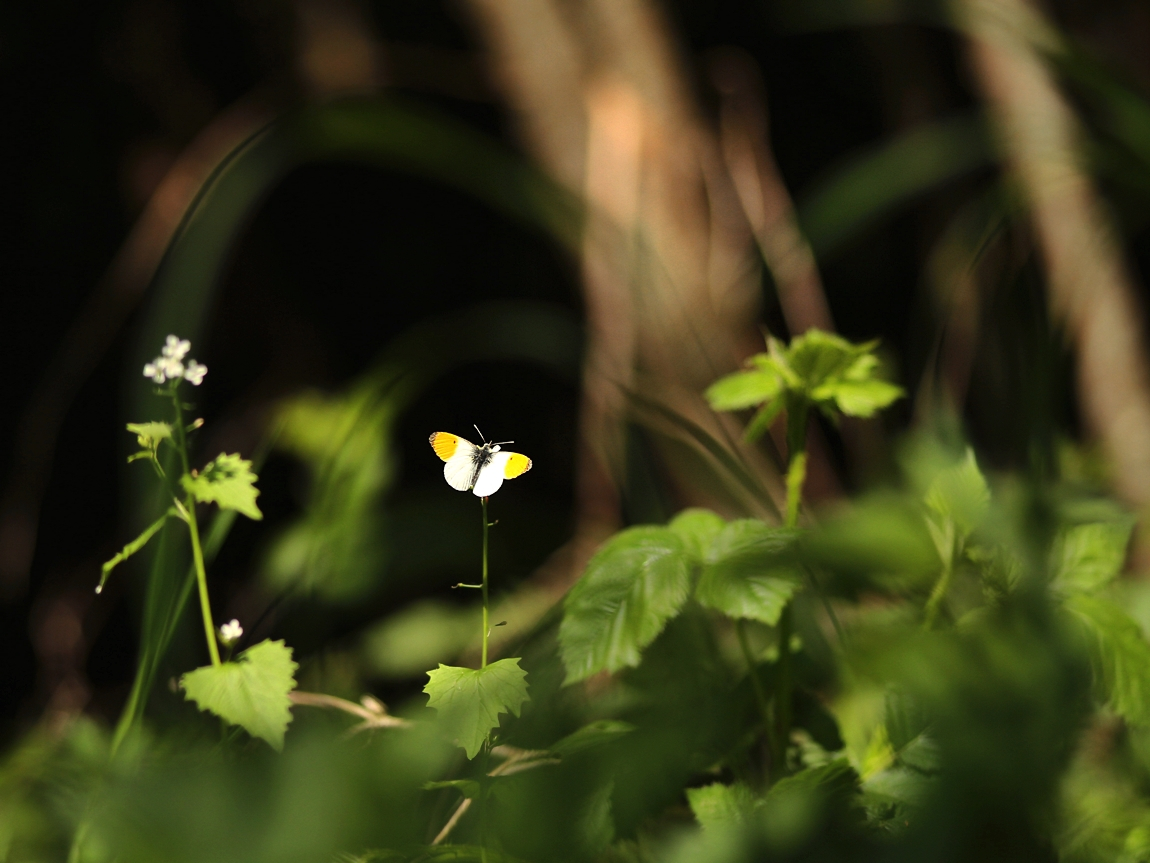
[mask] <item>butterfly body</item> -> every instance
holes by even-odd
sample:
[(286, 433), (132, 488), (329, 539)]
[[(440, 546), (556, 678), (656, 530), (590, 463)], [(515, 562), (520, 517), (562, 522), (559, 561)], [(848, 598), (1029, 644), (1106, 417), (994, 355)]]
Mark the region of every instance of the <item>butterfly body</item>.
[(506, 479), (516, 478), (532, 468), (531, 460), (521, 454), (503, 451), (500, 444), (486, 442), (477, 446), (462, 438), (446, 432), (434, 432), (428, 440), (436, 454), (445, 462), (444, 475), (449, 485), (460, 491), (472, 491), (476, 496), (486, 497), (498, 490)]

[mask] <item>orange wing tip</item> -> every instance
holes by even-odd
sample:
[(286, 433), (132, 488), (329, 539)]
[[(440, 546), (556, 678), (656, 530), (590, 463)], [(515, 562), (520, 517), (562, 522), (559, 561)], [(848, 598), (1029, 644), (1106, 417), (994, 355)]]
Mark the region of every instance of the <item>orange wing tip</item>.
[(450, 459), (455, 452), (458, 446), (459, 438), (453, 434), (442, 432), (433, 432), (429, 438), (429, 442), (436, 454), (444, 461)]
[(504, 468), (504, 477), (507, 479), (515, 478), (527, 472), (532, 466), (532, 461), (527, 457), (517, 453), (512, 453), (508, 459)]

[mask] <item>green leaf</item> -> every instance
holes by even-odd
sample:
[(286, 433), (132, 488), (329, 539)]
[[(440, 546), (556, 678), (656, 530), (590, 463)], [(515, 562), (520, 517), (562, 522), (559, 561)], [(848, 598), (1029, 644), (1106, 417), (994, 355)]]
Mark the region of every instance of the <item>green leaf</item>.
[(245, 651), (235, 661), (199, 668), (182, 675), (180, 683), (188, 699), (194, 701), (200, 709), (210, 711), (232, 724), (241, 726), (254, 737), (262, 738), (278, 751), (282, 750), (284, 735), (291, 718), (289, 692), (297, 686), (293, 675), (299, 666), (292, 660), (292, 650), (281, 641), (264, 640)]
[(174, 507), (171, 507), (162, 515), (133, 540), (125, 545), (122, 550), (102, 565), (102, 571), (100, 580), (95, 590), (97, 594), (101, 593), (112, 570), (121, 563), (136, 553), (147, 544), (150, 540), (164, 525), (168, 518), (179, 516)]
[(1119, 606), (1102, 598), (1079, 594), (1067, 598), (1065, 606), (1079, 625), (1089, 648), (1094, 674), (1096, 691), (1112, 710), (1133, 724), (1150, 725), (1150, 646), (1137, 623)]
[(687, 789), (686, 793), (690, 807), (695, 817), (704, 830), (729, 829), (745, 823), (755, 807), (755, 801), (750, 788), (741, 782), (729, 786), (716, 783), (705, 787)]
[(792, 795), (810, 796), (815, 795), (827, 797), (848, 798), (858, 789), (858, 775), (845, 758), (840, 758), (823, 766), (807, 769), (782, 779), (773, 786), (764, 799), (764, 807), (770, 808), (771, 804)]
[(520, 668), (518, 658), (508, 658), (490, 664), (479, 670), (442, 665), (428, 673), (429, 681), (422, 690), (429, 696), (428, 706), (437, 710), (440, 721), (449, 734), (465, 751), (469, 759), (478, 754), (491, 730), (499, 726), (501, 713), (510, 713), (518, 717), (523, 703), (528, 700), (526, 672)]
[(215, 502), (222, 509), (235, 510), (254, 520), (262, 520), (262, 514), (255, 502), (260, 492), (254, 485), (258, 478), (251, 470), (251, 462), (243, 459), (237, 454), (222, 454), (196, 474), (183, 476), (181, 480), (184, 487), (197, 501), (205, 503)]
[(690, 508), (680, 512), (668, 523), (668, 527), (678, 535), (684, 550), (695, 563), (702, 563), (713, 541), (728, 524), (724, 519), (710, 510), (699, 508)]
[(598, 720), (583, 727), (561, 739), (549, 747), (550, 751), (562, 757), (567, 757), (583, 750), (614, 741), (620, 737), (633, 731), (635, 727), (629, 723), (617, 720)]
[(689, 558), (677, 533), (666, 527), (633, 527), (616, 534), (592, 558), (584, 574), (564, 600), (564, 616), (559, 631), (560, 649), (567, 672), (565, 684), (571, 684), (604, 670), (612, 672), (639, 664), (642, 650), (658, 636), (670, 618), (680, 611), (688, 596), (690, 585)]
[(479, 798), (481, 791), (480, 783), (474, 780), (456, 779), (457, 780), (433, 781), (427, 782), (422, 786), (424, 790), (437, 790), (447, 788), (453, 788), (457, 790), (466, 798), (476, 800)]
[(783, 391), (783, 380), (774, 370), (760, 367), (733, 373), (717, 380), (704, 393), (713, 410), (737, 410), (752, 407), (775, 399)]
[(814, 395), (817, 400), (832, 400), (839, 411), (845, 415), (866, 418), (872, 417), (877, 411), (888, 406), (906, 393), (901, 387), (878, 379), (860, 381), (846, 380), (833, 381), (819, 388)]
[(141, 447), (154, 451), (163, 440), (172, 438), (173, 431), (172, 426), (165, 422), (147, 422), (145, 423), (129, 423), (126, 427), (128, 431), (137, 435), (138, 442)]
[(156, 460), (159, 446), (165, 440), (171, 439), (173, 432), (172, 426), (164, 422), (148, 422), (146, 423), (129, 423), (126, 427), (128, 431), (137, 435), (137, 441), (142, 450), (128, 457), (129, 463), (142, 458)]
[(898, 496), (887, 494), (874, 494), (827, 520), (803, 538), (803, 547), (807, 558), (834, 571), (863, 578), (876, 586), (895, 591), (919, 588), (935, 579), (941, 567), (941, 560), (921, 511)]
[(1053, 556), (1055, 569), (1054, 588), (1065, 594), (1097, 592), (1111, 582), (1123, 568), (1134, 523), (1127, 521), (1086, 524), (1070, 527), (1060, 534), (1054, 545)]
[(812, 393), (826, 381), (844, 377), (860, 357), (873, 349), (877, 343), (872, 342), (856, 345), (834, 334), (811, 328), (805, 334), (793, 339), (786, 352), (787, 362), (801, 380), (804, 388)]
[(793, 553), (797, 531), (772, 527), (753, 519), (742, 519), (730, 523), (713, 541), (706, 557), (695, 595), (698, 602), (734, 618), (749, 618), (771, 625), (775, 625), (787, 603), (801, 583), (801, 573), (796, 566)]
[(925, 501), (928, 508), (937, 515), (953, 521), (963, 536), (968, 535), (981, 523), (990, 506), (990, 493), (986, 480), (978, 466), (972, 449), (968, 448), (964, 460), (939, 472), (928, 489)]

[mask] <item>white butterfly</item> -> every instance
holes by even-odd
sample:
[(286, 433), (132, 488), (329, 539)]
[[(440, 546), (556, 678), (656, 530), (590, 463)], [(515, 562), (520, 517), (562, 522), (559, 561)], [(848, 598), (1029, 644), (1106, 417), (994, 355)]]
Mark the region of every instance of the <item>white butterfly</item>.
[(460, 491), (472, 491), (477, 497), (487, 497), (499, 489), (505, 480), (517, 477), (531, 469), (532, 461), (526, 456), (516, 453), (502, 451), (500, 443), (485, 442), (477, 446), (462, 438), (446, 432), (435, 432), (430, 435), (429, 441), (436, 454), (445, 462), (444, 476), (449, 485)]

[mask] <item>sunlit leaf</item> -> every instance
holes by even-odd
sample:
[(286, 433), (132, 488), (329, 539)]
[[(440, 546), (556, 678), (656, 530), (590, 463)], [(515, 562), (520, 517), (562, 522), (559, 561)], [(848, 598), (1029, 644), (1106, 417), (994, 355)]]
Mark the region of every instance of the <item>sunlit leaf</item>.
[(749, 787), (742, 783), (727, 785), (716, 783), (702, 787), (687, 789), (687, 798), (693, 814), (704, 830), (726, 829), (737, 827), (745, 822), (754, 809), (755, 803), (754, 797)]
[(770, 625), (776, 624), (785, 606), (801, 583), (801, 573), (797, 568), (794, 553), (796, 530), (772, 527), (754, 519), (742, 519), (730, 523), (713, 540), (705, 558), (695, 596), (700, 603), (734, 618), (754, 619)]
[(243, 459), (237, 454), (222, 454), (193, 476), (185, 475), (181, 480), (184, 487), (197, 501), (204, 503), (215, 502), (222, 509), (233, 509), (254, 520), (260, 520), (263, 516), (256, 503), (256, 498), (260, 493), (254, 484), (259, 478), (251, 471), (251, 462)]
[(701, 563), (715, 538), (720, 534), (728, 524), (724, 519), (712, 511), (700, 508), (690, 508), (680, 512), (668, 523), (668, 527), (677, 534), (682, 543), (684, 550), (694, 563)]
[(879, 379), (861, 381), (841, 380), (825, 385), (819, 391), (819, 396), (833, 401), (840, 412), (848, 416), (868, 418), (900, 398), (904, 395), (904, 390), (898, 386)]
[(180, 684), (189, 700), (194, 701), (200, 709), (209, 711), (231, 723), (243, 727), (251, 736), (263, 738), (276, 750), (282, 749), (285, 731), (291, 720), (289, 692), (297, 686), (293, 675), (299, 666), (292, 659), (292, 651), (281, 641), (265, 640), (244, 651), (236, 661), (196, 669), (183, 675)]
[(147, 422), (145, 423), (128, 423), (126, 427), (128, 431), (137, 435), (137, 440), (140, 446), (154, 451), (162, 441), (172, 437), (173, 430), (171, 425), (165, 422)]
[(832, 333), (817, 329), (810, 329), (804, 334), (793, 339), (786, 351), (787, 362), (806, 388), (813, 393), (819, 386), (830, 379), (843, 378), (860, 357), (875, 347), (875, 343), (856, 345)]
[(735, 410), (752, 407), (775, 399), (783, 389), (783, 381), (777, 373), (769, 369), (756, 368), (749, 370), (736, 372), (719, 379), (706, 390), (705, 396), (714, 410)]
[(1123, 568), (1134, 523), (1126, 521), (1086, 524), (1070, 527), (1060, 534), (1052, 551), (1055, 570), (1053, 588), (1067, 594), (1096, 592), (1111, 582)]
[(678, 534), (666, 527), (635, 527), (623, 531), (611, 538), (592, 559), (582, 577), (567, 595), (564, 604), (564, 617), (559, 630), (559, 641), (568, 685), (602, 671), (613, 671), (639, 665), (642, 650), (658, 636), (669, 619), (679, 612), (687, 598), (690, 585), (688, 558)]
[(465, 751), (468, 758), (474, 758), (482, 747), (490, 731), (499, 726), (501, 713), (510, 713), (518, 717), (523, 703), (529, 699), (526, 672), (520, 667), (518, 658), (508, 658), (492, 663), (481, 669), (462, 668), (440, 664), (437, 669), (428, 672), (429, 681), (422, 690), (429, 696), (428, 706), (437, 710), (440, 722), (446, 731)]
[(1140, 725), (1150, 724), (1150, 645), (1137, 623), (1119, 606), (1103, 598), (1079, 594), (1067, 598), (1065, 606), (1079, 623), (1090, 651), (1097, 692), (1113, 711), (1132, 723)]

